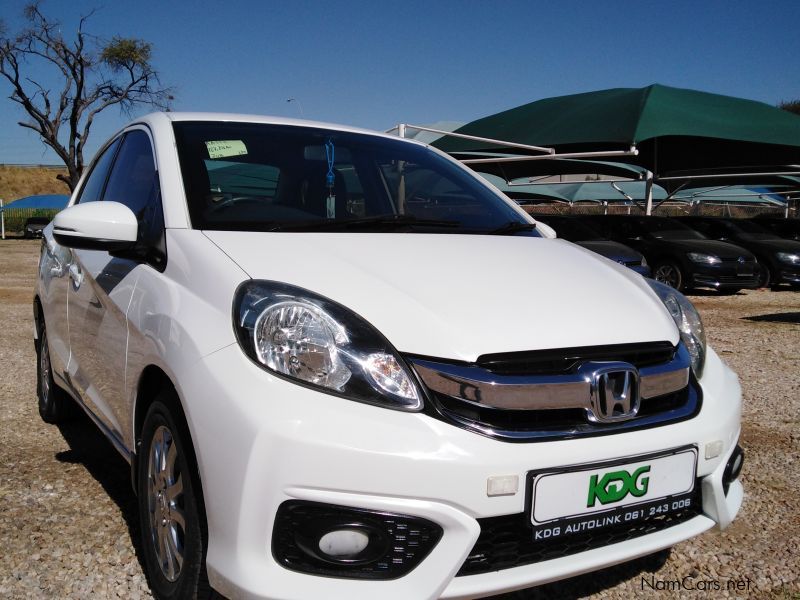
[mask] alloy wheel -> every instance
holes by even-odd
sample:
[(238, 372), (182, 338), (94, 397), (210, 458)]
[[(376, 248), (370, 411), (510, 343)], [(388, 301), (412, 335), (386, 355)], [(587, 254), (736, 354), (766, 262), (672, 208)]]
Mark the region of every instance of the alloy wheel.
[(50, 384), (51, 374), (51, 370), (49, 352), (49, 347), (46, 332), (43, 332), (40, 341), (39, 364), (39, 399), (38, 397), (40, 412), (46, 410), (51, 403), (51, 389)]
[(676, 289), (680, 289), (681, 280), (681, 276), (680, 272), (676, 266), (668, 263), (660, 265), (655, 269), (654, 275), (654, 279)]
[(178, 454), (178, 448), (171, 431), (166, 426), (160, 425), (154, 433), (148, 453), (147, 482), (148, 507), (151, 539), (154, 546), (156, 559), (163, 575), (170, 582), (174, 582), (179, 578), (184, 560), (184, 542), (186, 538), (186, 523), (183, 492), (183, 482)]

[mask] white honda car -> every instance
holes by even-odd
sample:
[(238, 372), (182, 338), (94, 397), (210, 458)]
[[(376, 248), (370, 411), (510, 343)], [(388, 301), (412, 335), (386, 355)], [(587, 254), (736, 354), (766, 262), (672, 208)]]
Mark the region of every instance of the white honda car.
[(79, 405), (129, 463), (140, 510), (143, 559), (156, 598), (205, 597), (212, 589), (231, 598), (407, 600), (478, 597), (541, 584), (657, 552), (711, 528), (728, 526), (741, 506), (740, 388), (736, 377), (707, 345), (698, 313), (681, 294), (568, 242), (544, 237), (521, 209), (462, 165), (424, 144), (364, 130), (326, 124), (237, 115), (158, 113), (136, 120), (102, 147), (66, 207), (45, 230), (34, 303), (40, 413), (46, 422), (58, 422)]

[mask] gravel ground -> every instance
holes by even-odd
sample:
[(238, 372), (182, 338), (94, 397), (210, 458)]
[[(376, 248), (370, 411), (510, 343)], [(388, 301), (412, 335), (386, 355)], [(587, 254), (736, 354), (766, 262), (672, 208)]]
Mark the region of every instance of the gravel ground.
[[(31, 304), (39, 242), (8, 240), (0, 243), (0, 478), (0, 598), (150, 598), (139, 560), (136, 506), (125, 463), (84, 416), (60, 427), (45, 425), (37, 415), (35, 397), (35, 355), (31, 341), (32, 323)], [(733, 525), (723, 533), (710, 532), (675, 547), (663, 566), (654, 560), (642, 560), (559, 583), (502, 596), (507, 599), (549, 598), (712, 597), (772, 598), (800, 600), (800, 488), (796, 481), (800, 442), (800, 292), (758, 290), (725, 297), (705, 293), (691, 296), (703, 316), (711, 345), (739, 375), (745, 392), (742, 443), (747, 453), (743, 476), (746, 490), (745, 505)], [(676, 579), (696, 589), (676, 588)]]

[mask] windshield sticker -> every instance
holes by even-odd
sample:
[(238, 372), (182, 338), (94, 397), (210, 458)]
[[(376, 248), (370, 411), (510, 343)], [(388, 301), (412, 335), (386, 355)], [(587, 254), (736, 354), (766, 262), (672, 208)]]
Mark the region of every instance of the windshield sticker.
[(210, 158), (214, 159), (244, 155), (248, 153), (247, 149), (243, 141), (239, 140), (218, 140), (214, 141), (207, 141), (205, 142)]

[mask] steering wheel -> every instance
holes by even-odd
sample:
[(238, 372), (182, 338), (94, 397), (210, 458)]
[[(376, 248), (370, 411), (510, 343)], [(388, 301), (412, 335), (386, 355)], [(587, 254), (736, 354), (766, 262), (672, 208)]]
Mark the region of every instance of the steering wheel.
[(231, 196), (233, 197), (226, 198), (207, 207), (206, 212), (208, 214), (213, 214), (220, 211), (226, 210), (238, 204), (251, 204), (255, 205), (263, 202), (259, 199), (251, 196)]

